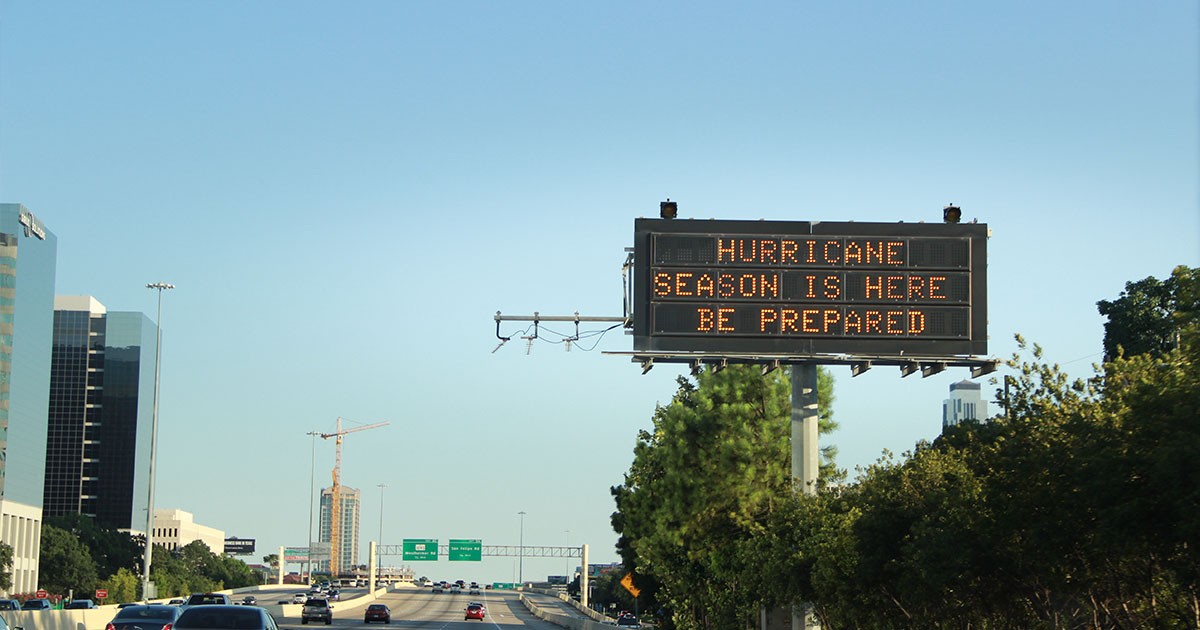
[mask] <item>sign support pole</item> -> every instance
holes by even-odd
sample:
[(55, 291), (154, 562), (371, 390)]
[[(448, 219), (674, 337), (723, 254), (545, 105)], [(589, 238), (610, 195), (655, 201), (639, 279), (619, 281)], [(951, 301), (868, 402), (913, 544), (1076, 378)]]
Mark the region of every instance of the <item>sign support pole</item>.
[[(802, 363), (791, 367), (792, 399), (791, 422), (791, 472), (794, 480), (799, 483), (803, 493), (810, 496), (816, 495), (819, 470), (818, 428), (819, 420), (818, 387), (818, 365), (811, 363)], [(816, 620), (811, 603), (807, 602), (792, 608), (791, 630), (817, 630), (821, 627)]]

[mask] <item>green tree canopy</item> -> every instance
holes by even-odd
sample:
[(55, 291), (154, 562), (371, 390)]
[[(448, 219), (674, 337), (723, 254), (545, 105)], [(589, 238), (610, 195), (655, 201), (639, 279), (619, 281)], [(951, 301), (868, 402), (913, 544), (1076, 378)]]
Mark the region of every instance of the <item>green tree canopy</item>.
[[(681, 377), (673, 401), (655, 411), (652, 431), (640, 431), (632, 465), (622, 485), (612, 488), (617, 507), (612, 519), (614, 528), (621, 536), (617, 546), (627, 570), (634, 571), (634, 582), (642, 591), (642, 609), (663, 604), (672, 610), (675, 622), (684, 627), (739, 627), (764, 604), (772, 604), (759, 588), (758, 567), (746, 562), (747, 556), (736, 552), (739, 544), (763, 533), (772, 512), (795, 491), (790, 474), (791, 387), (787, 372), (780, 369), (764, 376), (758, 366), (735, 366), (720, 370), (701, 370), (693, 381)], [(826, 374), (818, 379), (823, 431), (833, 429), (829, 406), (833, 380)]]
[(1175, 268), (1167, 280), (1161, 281), (1152, 276), (1135, 282), (1127, 282), (1124, 289), (1116, 300), (1100, 300), (1097, 305), (1100, 314), (1107, 317), (1103, 347), (1106, 362), (1118, 357), (1119, 347), (1126, 355), (1149, 354), (1159, 356), (1177, 347), (1184, 334), (1196, 335), (1199, 314), (1196, 309), (1198, 293), (1197, 285), (1200, 280), (1200, 270), (1183, 265)]
[(39, 559), (39, 586), (49, 592), (65, 595), (70, 591), (81, 593), (89, 593), (93, 591), (98, 581), (96, 565), (89, 551), (74, 534), (43, 522), (41, 530), (41, 541)]

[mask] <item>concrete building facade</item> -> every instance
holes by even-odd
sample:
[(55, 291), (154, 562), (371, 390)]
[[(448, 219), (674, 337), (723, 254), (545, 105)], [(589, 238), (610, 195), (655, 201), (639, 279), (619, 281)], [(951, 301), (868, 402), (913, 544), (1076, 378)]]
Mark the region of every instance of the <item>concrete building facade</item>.
[(957, 425), (963, 422), (983, 422), (989, 417), (987, 403), (982, 397), (981, 385), (975, 382), (964, 380), (950, 385), (950, 397), (943, 401), (943, 428)]
[[(341, 501), (339, 539), (339, 560), (341, 572), (359, 564), (359, 536), (361, 495), (358, 489), (341, 486), (338, 493)], [(332, 488), (323, 488), (321, 491), (318, 542), (331, 543), (332, 497)], [(316, 562), (317, 570), (330, 572), (330, 560)]]
[(220, 554), (224, 551), (225, 532), (214, 528), (195, 523), (193, 514), (179, 509), (156, 509), (154, 521), (153, 544), (162, 546), (167, 549), (174, 551), (195, 541), (202, 541), (213, 553)]

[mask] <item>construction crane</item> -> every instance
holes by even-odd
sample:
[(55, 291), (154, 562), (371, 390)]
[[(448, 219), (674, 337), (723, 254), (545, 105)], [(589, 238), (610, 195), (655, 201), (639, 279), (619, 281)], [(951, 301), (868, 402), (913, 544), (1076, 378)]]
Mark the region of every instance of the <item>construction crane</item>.
[(337, 578), (341, 570), (340, 555), (341, 535), (341, 528), (340, 473), (341, 469), (343, 436), (355, 432), (386, 426), (389, 422), (381, 422), (342, 430), (342, 418), (338, 416), (335, 432), (318, 434), (324, 439), (335, 438), (336, 451), (335, 465), (332, 471), (331, 503), (330, 514), (330, 562), (329, 566), (331, 577)]

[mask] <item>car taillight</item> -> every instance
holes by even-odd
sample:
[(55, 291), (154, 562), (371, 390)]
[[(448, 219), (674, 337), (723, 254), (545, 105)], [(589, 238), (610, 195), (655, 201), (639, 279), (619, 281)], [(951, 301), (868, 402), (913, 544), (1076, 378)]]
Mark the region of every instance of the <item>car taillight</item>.
[(109, 622), (106, 626), (105, 630), (116, 630), (115, 626), (113, 623)]
[(168, 624), (163, 625), (161, 629), (162, 630), (172, 630), (173, 624), (174, 623), (166, 623)]

